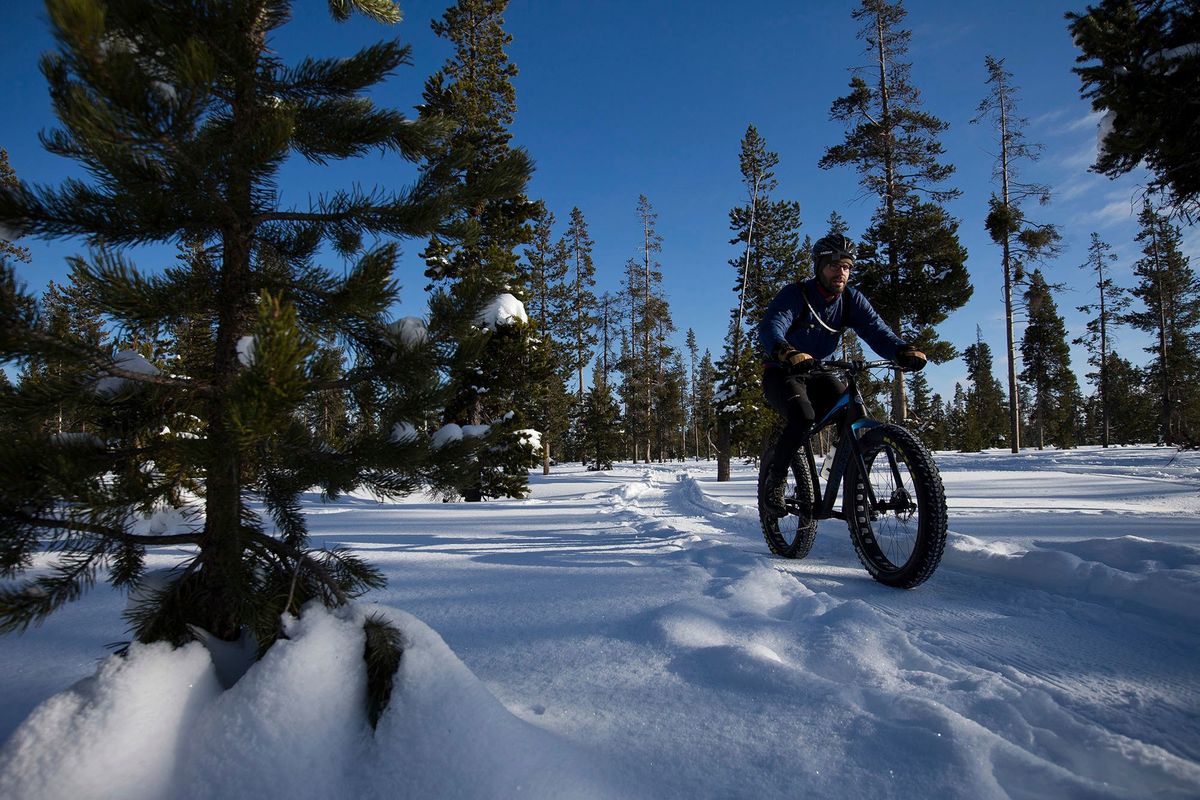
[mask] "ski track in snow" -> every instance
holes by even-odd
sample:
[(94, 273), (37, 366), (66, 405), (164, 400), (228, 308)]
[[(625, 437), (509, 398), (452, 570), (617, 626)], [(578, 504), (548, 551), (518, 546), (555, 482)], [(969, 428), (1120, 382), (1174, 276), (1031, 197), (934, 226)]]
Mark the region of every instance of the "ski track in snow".
[(730, 483), (717, 484), (705, 464), (625, 466), (606, 474), (574, 472), (532, 477), (533, 499), (461, 506), (421, 503), (382, 505), (360, 498), (306, 510), (316, 543), (345, 545), (376, 561), (391, 583), (367, 599), (411, 612), (434, 629), (511, 713), (592, 752), (650, 797), (1044, 797), (1067, 798), (1200, 797), (1200, 689), (1197, 684), (1200, 607), (1200, 458), (1144, 449), (1021, 455), (937, 455), (947, 481), (951, 533), (943, 564), (927, 584), (908, 592), (875, 583), (857, 561), (843, 521), (823, 521), (810, 557), (794, 562), (770, 556), (759, 532), (752, 468), (739, 464)]

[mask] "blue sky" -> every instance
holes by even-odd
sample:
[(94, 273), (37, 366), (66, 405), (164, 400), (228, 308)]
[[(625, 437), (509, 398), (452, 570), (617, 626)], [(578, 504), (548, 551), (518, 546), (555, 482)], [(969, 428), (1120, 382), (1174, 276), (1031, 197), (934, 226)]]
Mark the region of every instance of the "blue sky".
[[(800, 201), (805, 233), (817, 238), (833, 209), (845, 216), (855, 236), (867, 225), (873, 208), (851, 169), (821, 170), (816, 164), (827, 147), (841, 140), (842, 126), (828, 119), (830, 102), (845, 92), (852, 67), (869, 64), (850, 12), (857, 4), (770, 0), (744, 3), (646, 0), (511, 0), (506, 27), (514, 38), (509, 55), (519, 69), (514, 142), (527, 148), (537, 165), (528, 194), (544, 199), (564, 229), (572, 205), (583, 209), (594, 240), (600, 290), (617, 288), (623, 263), (636, 254), (640, 237), (635, 211), (638, 194), (646, 194), (656, 209), (664, 247), (660, 258), (680, 344), (688, 327), (717, 356), (734, 296), (727, 210), (744, 200), (736, 154), (747, 125), (753, 123), (780, 157), (777, 198)], [(1041, 162), (1023, 167), (1024, 176), (1051, 186), (1055, 199), (1029, 216), (1061, 225), (1065, 244), (1063, 255), (1043, 268), (1052, 280), (1068, 284), (1058, 301), (1073, 336), (1082, 332), (1083, 319), (1074, 307), (1090, 301), (1083, 264), (1091, 231), (1097, 231), (1120, 255), (1116, 278), (1128, 286), (1139, 193), (1137, 175), (1114, 181), (1086, 172), (1095, 154), (1096, 122), (1071, 70), (1076, 54), (1062, 15), (1085, 4), (1031, 0), (976, 4), (939, 0), (906, 1), (913, 83), (921, 90), (924, 107), (951, 125), (943, 140), (962, 197), (951, 203), (975, 287), (974, 298), (942, 327), (943, 336), (962, 348), (974, 341), (977, 324), (996, 355), (997, 376), (1002, 375), (1003, 318), (998, 251), (983, 230), (996, 140), (988, 126), (968, 124), (986, 93), (984, 55), (1003, 57), (1018, 86), (1029, 139), (1046, 147)], [(43, 153), (36, 135), (54, 124), (37, 58), (52, 46), (42, 5), (32, 0), (10, 2), (1, 34), (0, 143), (22, 180), (51, 184), (81, 172), (73, 163)], [(294, 20), (274, 43), (284, 57), (345, 55), (378, 38), (397, 37), (414, 45), (413, 60), (375, 94), (379, 101), (411, 113), (425, 77), (441, 65), (450, 49), (428, 30), (447, 2), (404, 2), (405, 21), (391, 29), (359, 18), (341, 26), (329, 20), (324, 0), (298, 0)], [(412, 173), (403, 163), (373, 157), (320, 170), (299, 162), (286, 166), (282, 183), (284, 202), (304, 206), (309, 196), (356, 181), (365, 185), (405, 183)], [(65, 275), (64, 257), (85, 249), (81, 241), (29, 242), (35, 263), (20, 266), (19, 275), (33, 290)], [(402, 314), (422, 312), (421, 242), (408, 242), (399, 278), (405, 288)], [(966, 370), (959, 360), (928, 371), (934, 389), (948, 396)], [(140, 266), (154, 270), (172, 261), (171, 247), (133, 253)], [(1144, 336), (1120, 331), (1117, 346), (1140, 364)], [(1185, 229), (1188, 255), (1200, 255), (1200, 235)], [(1074, 349), (1074, 368), (1083, 376), (1083, 353)]]

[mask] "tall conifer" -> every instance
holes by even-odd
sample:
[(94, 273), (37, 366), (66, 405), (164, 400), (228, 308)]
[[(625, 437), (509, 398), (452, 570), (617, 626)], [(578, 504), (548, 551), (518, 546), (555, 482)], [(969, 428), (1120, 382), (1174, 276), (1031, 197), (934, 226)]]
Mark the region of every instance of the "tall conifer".
[(1027, 121), (1016, 113), (1017, 88), (1012, 81), (1012, 74), (1004, 68), (1004, 61), (989, 55), (985, 59), (990, 94), (980, 104), (975, 122), (987, 120), (996, 126), (997, 146), (993, 176), (999, 185), (999, 192), (993, 194), (989, 202), (990, 210), (986, 223), (991, 239), (1000, 246), (1005, 311), (1006, 351), (1011, 451), (1016, 454), (1020, 447), (1020, 411), (1015, 349), (1013, 296), (1017, 286), (1023, 282), (1026, 263), (1055, 253), (1060, 236), (1054, 225), (1033, 223), (1026, 218), (1022, 205), (1028, 198), (1035, 198), (1042, 204), (1049, 202), (1049, 189), (1043, 185), (1019, 180), (1018, 166), (1020, 161), (1037, 161), (1041, 147), (1027, 141), (1023, 132)]
[(1099, 414), (1100, 442), (1105, 448), (1109, 445), (1112, 416), (1110, 403), (1111, 377), (1109, 369), (1109, 359), (1113, 344), (1113, 328), (1127, 308), (1129, 300), (1124, 290), (1115, 283), (1111, 276), (1111, 266), (1117, 259), (1110, 245), (1093, 232), (1086, 262), (1080, 265), (1081, 269), (1090, 270), (1095, 276), (1096, 302), (1079, 306), (1078, 311), (1093, 315), (1087, 322), (1085, 334), (1073, 340), (1077, 344), (1084, 344), (1089, 354), (1088, 362), (1096, 371), (1088, 374), (1097, 388)]
[[(819, 162), (822, 169), (853, 165), (865, 190), (879, 201), (856, 265), (855, 283), (866, 292), (884, 320), (904, 339), (921, 347), (936, 364), (954, 357), (954, 347), (937, 339), (935, 327), (970, 298), (972, 288), (965, 267), (966, 253), (957, 238), (957, 223), (939, 204), (958, 196), (959, 190), (944, 186), (955, 168), (939, 161), (945, 152), (937, 138), (949, 127), (946, 122), (920, 109), (919, 91), (910, 81), (911, 64), (904, 60), (912, 33), (902, 27), (906, 12), (899, 1), (863, 0), (851, 16), (862, 24), (859, 33), (873, 64), (854, 70), (849, 93), (833, 102), (830, 116), (847, 126), (845, 141), (829, 148)], [(907, 417), (903, 375), (897, 370), (893, 384), (893, 417), (902, 421)]]
[[(94, 247), (80, 275), (84, 290), (114, 324), (136, 328), (169, 327), (188, 320), (204, 343), (170, 364), (127, 350), (117, 354), (43, 333), (7, 267), (0, 281), (0, 355), (6, 358), (52, 357), (81, 367), (36, 393), (4, 394), (0, 416), (39, 414), (47, 398), (74, 402), (93, 435), (13, 440), (0, 468), (0, 569), (10, 577), (25, 570), (34, 552), (58, 551), (55, 565), (24, 582), (0, 588), (0, 630), (18, 630), (38, 621), (104, 575), (113, 585), (145, 590), (128, 615), (137, 640), (182, 643), (201, 629), (228, 641), (252, 633), (264, 650), (278, 637), (281, 613), (295, 613), (312, 597), (334, 606), (383, 581), (377, 569), (344, 551), (310, 549), (299, 495), (314, 486), (330, 497), (361, 487), (394, 497), (425, 483), (444, 488), (455, 483), (479, 439), (432, 447), (425, 422), (440, 403), (438, 350), (431, 334), (449, 326), (446, 304), (434, 305), (428, 327), (418, 320), (388, 321), (387, 310), (397, 299), (395, 237), (452, 237), (463, 232), (455, 212), (521, 192), (530, 167), (522, 156), (497, 160), (467, 186), (457, 180), (461, 149), (442, 146), (443, 122), (431, 116), (413, 121), (370, 100), (369, 90), (406, 61), (409, 49), (389, 40), (343, 58), (307, 58), (288, 66), (277, 56), (274, 38), (292, 11), (285, 0), (200, 4), (129, 0), (49, 0), (48, 14), (59, 48), (42, 60), (60, 127), (44, 138), (49, 151), (81, 161), (94, 182), (68, 181), (58, 188), (0, 187), (0, 224), (19, 222), (33, 237), (84, 236)], [(274, 184), (283, 161), (294, 155), (319, 165), (375, 151), (432, 162), (416, 183), (397, 191), (348, 188), (298, 208), (282, 207)], [(352, 391), (372, 409), (362, 428), (335, 439), (307, 425), (303, 409), (315, 391)], [(153, 273), (138, 270), (125, 248), (145, 242), (195, 242), (208, 254)], [(144, 584), (146, 550), (163, 545), (192, 547), (161, 586)], [(391, 1), (347, 0), (330, 3), (339, 19), (355, 9), (391, 22), (400, 16)], [(146, 529), (146, 517), (174, 508), (185, 516), (176, 530)], [(346, 348), (348, 362), (330, 367), (320, 348), (336, 343)], [(348, 263), (325, 268), (318, 262), (342, 256)], [(176, 434), (193, 420), (199, 432)]]
[(1151, 205), (1148, 198), (1139, 216), (1140, 230), (1137, 237), (1142, 246), (1142, 257), (1134, 263), (1133, 272), (1137, 282), (1130, 292), (1140, 303), (1141, 307), (1125, 315), (1123, 321), (1154, 336), (1154, 344), (1146, 348), (1154, 357), (1146, 373), (1159, 397), (1160, 421), (1160, 436), (1166, 443), (1195, 442), (1200, 435), (1200, 419), (1195, 416), (1200, 395), (1200, 349), (1200, 283), (1188, 257), (1182, 251), (1182, 232)]
[(971, 452), (993, 447), (1003, 440), (1007, 429), (1004, 394), (1000, 384), (993, 374), (993, 360), (990, 348), (981, 338), (978, 331), (976, 342), (965, 349), (963, 358), (967, 366), (970, 387), (965, 400), (962, 436), (959, 446), (962, 450)]
[[(0, 257), (7, 257), (27, 263), (31, 260), (28, 248), (12, 243), (19, 237), (19, 233), (15, 226), (2, 226), (0, 230)], [(0, 187), (9, 188), (19, 188), (20, 183), (8, 160), (7, 150), (0, 148)]]
[[(522, 193), (482, 201), (461, 210), (455, 221), (470, 234), (457, 242), (435, 234), (424, 252), (432, 285), (446, 294), (449, 306), (459, 310), (460, 320), (454, 335), (465, 346), (459, 348), (449, 374), (452, 392), (444, 413), (447, 424), (491, 425), (516, 413), (515, 426), (529, 425), (524, 380), (537, 359), (529, 352), (529, 327), (513, 319), (487, 330), (481, 349), (470, 344), (478, 337), (478, 312), (502, 295), (511, 293), (520, 281), (517, 248), (529, 242), (539, 206)], [(516, 157), (524, 159), (523, 151), (510, 145), (516, 98), (512, 80), (518, 72), (505, 51), (513, 39), (503, 28), (507, 0), (459, 0), (431, 23), (434, 34), (450, 42), (454, 50), (441, 69), (425, 82), (423, 116), (448, 120), (453, 127), (444, 150), (427, 162), (427, 171), (444, 168), (449, 151), (458, 154), (452, 168), (468, 188), (487, 181), (496, 166)], [(467, 500), (498, 496), (523, 496), (528, 489), (522, 440), (512, 432), (481, 452), (478, 478), (462, 489)]]
[(1028, 318), (1020, 346), (1023, 369), (1020, 378), (1031, 391), (1030, 419), (1037, 437), (1036, 446), (1040, 450), (1048, 443), (1064, 449), (1076, 446), (1082, 398), (1077, 379), (1070, 365), (1070, 356), (1064, 321), (1059, 314), (1049, 286), (1039, 270), (1035, 269), (1029, 278), (1023, 298)]

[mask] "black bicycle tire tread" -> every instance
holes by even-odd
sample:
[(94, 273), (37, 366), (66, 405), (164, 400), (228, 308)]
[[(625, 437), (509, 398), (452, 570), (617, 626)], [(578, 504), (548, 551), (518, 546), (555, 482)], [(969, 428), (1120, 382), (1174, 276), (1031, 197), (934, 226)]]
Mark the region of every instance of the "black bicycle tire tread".
[[(803, 559), (809, 554), (815, 542), (817, 527), (816, 520), (810, 520), (803, 526), (798, 526), (796, 535), (791, 544), (787, 544), (778, 529), (779, 519), (762, 507), (761, 501), (759, 507), (760, 527), (769, 550), (775, 555), (790, 559)], [(762, 497), (762, 486), (766, 471), (773, 455), (774, 442), (770, 442), (761, 457), (758, 484), (758, 497)], [(809, 468), (803, 459), (793, 459), (792, 470), (801, 470), (803, 474)], [(808, 491), (811, 495), (811, 484)]]
[[(859, 507), (856, 502), (847, 520), (856, 555), (873, 578), (886, 585), (898, 588), (911, 589), (925, 582), (939, 566), (944, 550), (948, 532), (948, 518), (944, 488), (940, 473), (931, 453), (915, 435), (901, 426), (888, 424), (869, 431), (864, 438), (890, 436), (903, 449), (909, 450), (905, 459), (909, 470), (914, 476), (914, 484), (921, 484), (930, 495), (927, 503), (920, 505), (921, 527), (915, 548), (922, 550), (913, 569), (906, 569), (894, 577), (885, 576), (864, 549), (858, 529)], [(857, 468), (846, 476), (852, 481), (857, 480)]]

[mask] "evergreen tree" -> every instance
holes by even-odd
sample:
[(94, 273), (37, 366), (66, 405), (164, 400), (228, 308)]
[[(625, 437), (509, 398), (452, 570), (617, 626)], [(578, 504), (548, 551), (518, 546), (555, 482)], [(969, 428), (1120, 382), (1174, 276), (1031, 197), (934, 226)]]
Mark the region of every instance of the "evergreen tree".
[[(20, 236), (14, 226), (1, 226), (0, 231), (0, 258), (7, 257), (26, 263), (30, 262), (29, 249), (12, 243)], [(0, 188), (15, 189), (19, 187), (20, 183), (8, 160), (8, 154), (4, 148), (0, 148)]]
[(570, 288), (566, 302), (566, 323), (569, 333), (564, 340), (571, 345), (569, 362), (578, 378), (578, 399), (582, 404), (584, 393), (584, 370), (591, 361), (597, 341), (595, 330), (600, 321), (597, 312), (597, 299), (593, 290), (595, 283), (595, 268), (592, 257), (594, 244), (589, 235), (587, 224), (581, 210), (576, 206), (571, 212), (570, 222), (564, 241), (568, 268), (567, 282)]
[[(81, 266), (76, 260), (70, 282), (62, 286), (50, 281), (39, 302), (38, 334), (96, 352), (106, 352), (110, 346), (102, 321), (94, 306), (85, 296), (79, 284)], [(26, 391), (36, 390), (41, 383), (49, 387), (71, 378), (78, 380), (90, 374), (88, 366), (71, 359), (60, 358), (53, 354), (30, 356), (20, 377), (22, 385)], [(58, 401), (45, 406), (49, 417), (41, 423), (42, 430), (52, 433), (87, 430), (87, 424), (82, 415), (77, 414), (64, 402)]]
[(624, 379), (622, 394), (626, 404), (626, 417), (635, 462), (640, 456), (649, 464), (654, 443), (655, 385), (662, 379), (665, 361), (671, 351), (665, 339), (674, 329), (666, 298), (663, 293), (661, 265), (655, 256), (662, 250), (662, 238), (656, 230), (657, 214), (646, 197), (642, 194), (638, 199), (637, 213), (641, 231), (640, 255), (627, 262), (623, 290), (627, 317), (628, 339), (620, 363)]
[(619, 408), (606, 381), (600, 380), (600, 373), (595, 373), (593, 385), (586, 398), (582, 420), (582, 437), (584, 463), (592, 470), (610, 470), (622, 451), (623, 445), (621, 437)]
[(953, 399), (946, 402), (945, 413), (949, 447), (966, 450), (966, 410), (967, 394), (961, 383), (956, 382)]
[(1023, 297), (1028, 319), (1020, 347), (1023, 368), (1020, 378), (1031, 391), (1030, 421), (1036, 434), (1039, 451), (1048, 443), (1064, 449), (1075, 447), (1082, 397), (1076, 377), (1072, 371), (1064, 321), (1059, 314), (1049, 286), (1039, 270), (1034, 269)]
[(566, 282), (568, 267), (566, 242), (553, 240), (554, 214), (542, 206), (535, 221), (533, 237), (530, 246), (524, 250), (525, 266), (523, 273), (524, 294), (529, 298), (530, 325), (534, 338), (528, 345), (530, 362), (534, 367), (532, 373), (525, 376), (531, 402), (528, 417), (540, 433), (543, 474), (549, 474), (552, 449), (561, 456), (560, 450), (568, 431), (570, 403), (564, 379), (569, 376), (571, 366), (565, 359), (570, 334), (569, 315), (570, 292)]
[(696, 416), (695, 423), (701, 443), (700, 447), (705, 453), (706, 461), (713, 457), (713, 437), (716, 431), (716, 410), (715, 387), (717, 376), (711, 353), (707, 348), (700, 363), (696, 394)]
[[(408, 49), (393, 41), (370, 46), (346, 58), (281, 63), (272, 42), (291, 12), (284, 0), (221, 4), (162, 3), (151, 0), (50, 0), (47, 11), (59, 48), (42, 61), (61, 128), (44, 137), (49, 151), (81, 161), (95, 182), (68, 181), (58, 188), (0, 187), (0, 223), (19, 221), (32, 237), (83, 236), (95, 247), (79, 277), (82, 290), (117, 326), (148, 329), (192, 321), (208, 342), (167, 366), (127, 350), (118, 354), (43, 332), (11, 269), (0, 274), (0, 358), (51, 357), (81, 368), (48, 385), (3, 395), (0, 418), (40, 415), (48, 399), (72, 406), (95, 434), (52, 438), (34, 434), (12, 439), (0, 469), (0, 569), (10, 578), (26, 570), (34, 553), (56, 551), (56, 563), (27, 581), (0, 588), (0, 630), (22, 630), (77, 596), (100, 576), (145, 595), (127, 614), (138, 641), (188, 642), (198, 627), (226, 641), (252, 633), (263, 651), (279, 637), (281, 614), (298, 612), (310, 598), (334, 605), (383, 582), (378, 570), (344, 551), (310, 549), (299, 497), (313, 486), (331, 498), (361, 486), (390, 498), (427, 483), (440, 490), (455, 484), (470, 455), (487, 437), (433, 446), (420, 427), (440, 402), (438, 349), (423, 325), (390, 324), (385, 315), (399, 293), (392, 276), (399, 249), (393, 242), (363, 249), (364, 238), (453, 236), (457, 210), (521, 192), (530, 167), (523, 156), (506, 160), (468, 186), (454, 180), (461, 153), (438, 146), (445, 126), (431, 117), (412, 121), (371, 101), (369, 91), (406, 60)], [(304, 209), (281, 208), (275, 186), (281, 164), (293, 153), (319, 165), (374, 150), (414, 160), (439, 152), (446, 158), (400, 192), (349, 190), (318, 198)], [(371, 423), (339, 440), (307, 425), (303, 409), (316, 391), (353, 390), (372, 404)], [(196, 242), (213, 255), (151, 274), (140, 271), (122, 251), (130, 245), (170, 241)], [(145, 549), (164, 545), (191, 547), (164, 585), (145, 584)], [(355, 9), (392, 22), (400, 15), (390, 1), (333, 2), (339, 18)], [(162, 509), (177, 509), (189, 521), (161, 534), (137, 526)], [(384, 649), (395, 657), (399, 639), (368, 625), (368, 664)], [(440, 334), (454, 321), (445, 302), (432, 307), (428, 331)], [(321, 347), (345, 346), (349, 364), (333, 370)], [(326, 246), (351, 262), (328, 268), (316, 264)], [(200, 435), (174, 435), (179, 419), (197, 419)]]
[(1141, 302), (1141, 309), (1126, 314), (1121, 320), (1133, 327), (1154, 334), (1155, 344), (1145, 349), (1155, 357), (1146, 373), (1159, 396), (1160, 420), (1160, 438), (1167, 443), (1194, 442), (1200, 433), (1200, 418), (1185, 412), (1196, 407), (1200, 392), (1200, 349), (1196, 344), (1200, 335), (1200, 283), (1188, 257), (1182, 253), (1182, 232), (1146, 200), (1139, 218), (1141, 227), (1137, 239), (1141, 243), (1143, 257), (1134, 263), (1133, 272), (1137, 282), (1130, 293)]
[(655, 425), (656, 449), (660, 463), (668, 459), (677, 459), (686, 455), (685, 441), (686, 431), (686, 373), (681, 354), (673, 348), (664, 363), (664, 368), (655, 386)]
[(1108, 372), (1108, 360), (1112, 345), (1112, 326), (1120, 319), (1128, 304), (1128, 298), (1110, 277), (1110, 265), (1117, 260), (1111, 247), (1093, 231), (1087, 261), (1079, 268), (1091, 270), (1096, 276), (1097, 302), (1080, 306), (1078, 310), (1087, 314), (1095, 314), (1087, 323), (1086, 334), (1073, 340), (1077, 344), (1083, 344), (1089, 353), (1088, 363), (1097, 370), (1087, 375), (1096, 385), (1100, 414), (1100, 441), (1104, 448), (1108, 446), (1112, 419), (1109, 392), (1112, 387)]
[(1094, 111), (1106, 113), (1101, 128), (1101, 143), (1094, 170), (1115, 178), (1147, 163), (1155, 178), (1151, 188), (1165, 189), (1173, 205), (1192, 221), (1200, 210), (1200, 161), (1196, 157), (1197, 124), (1200, 119), (1200, 97), (1195, 89), (1200, 83), (1200, 50), (1196, 46), (1200, 24), (1200, 7), (1192, 0), (1101, 0), (1081, 14), (1067, 13), (1071, 35), (1081, 53), (1076, 60), (1081, 66), (1072, 70), (1080, 77), (1082, 98), (1090, 99)]
[(1113, 350), (1108, 356), (1106, 368), (1108, 389), (1103, 400), (1098, 390), (1087, 402), (1085, 424), (1089, 443), (1103, 443), (1106, 439), (1111, 444), (1134, 444), (1154, 441), (1158, 433), (1158, 417), (1155, 393), (1146, 379), (1145, 371), (1138, 368)]
[[(906, 14), (899, 1), (863, 0), (851, 16), (862, 24), (858, 35), (867, 45), (865, 52), (873, 58), (870, 82), (859, 74), (868, 68), (854, 70), (849, 94), (833, 102), (830, 117), (847, 125), (845, 141), (828, 149), (818, 164), (824, 169), (850, 165), (859, 172), (862, 187), (880, 199), (856, 266), (856, 284), (865, 291), (884, 320), (904, 339), (921, 348), (935, 364), (954, 357), (954, 348), (936, 338), (935, 327), (970, 298), (972, 290), (964, 264), (967, 256), (957, 239), (957, 224), (939, 204), (958, 196), (959, 190), (943, 187), (955, 168), (939, 161), (944, 152), (938, 138), (949, 125), (920, 108), (919, 91), (910, 81), (911, 66), (905, 59), (911, 34), (901, 26)], [(907, 412), (902, 372), (896, 371), (893, 386), (893, 419), (905, 420)]]
[(990, 93), (980, 104), (975, 122), (987, 120), (996, 125), (998, 144), (993, 177), (999, 184), (1000, 193), (991, 195), (986, 225), (992, 240), (1001, 247), (1005, 313), (1007, 373), (1009, 400), (1010, 446), (1013, 453), (1019, 452), (1021, 413), (1017, 376), (1013, 319), (1013, 288), (1023, 282), (1026, 262), (1056, 253), (1060, 235), (1053, 225), (1033, 223), (1026, 219), (1021, 203), (1032, 197), (1044, 205), (1050, 198), (1047, 186), (1018, 180), (1018, 164), (1022, 161), (1037, 161), (1041, 146), (1027, 142), (1024, 131), (1027, 121), (1016, 114), (1017, 87), (1012, 84), (1012, 74), (1004, 68), (1004, 61), (988, 55), (985, 59)]
[(1007, 419), (1003, 389), (993, 374), (993, 361), (990, 348), (977, 334), (977, 341), (964, 351), (964, 360), (967, 366), (970, 387), (965, 400), (962, 437), (960, 448), (965, 451), (972, 452), (996, 446), (1004, 440), (1007, 427)]
[(927, 447), (933, 447), (930, 435), (930, 428), (933, 419), (941, 409), (937, 408), (941, 400), (935, 401), (930, 385), (922, 372), (909, 373), (907, 381), (909, 402), (910, 420), (918, 434)]
[[(445, 422), (477, 426), (509, 417), (518, 429), (529, 423), (526, 371), (540, 361), (529, 352), (530, 327), (514, 321), (489, 329), (482, 349), (472, 343), (479, 335), (472, 326), (481, 311), (520, 283), (517, 248), (529, 242), (539, 206), (521, 192), (493, 198), (462, 209), (454, 221), (471, 235), (456, 242), (435, 233), (424, 253), (432, 285), (448, 295), (450, 307), (458, 309), (461, 320), (454, 333), (461, 345), (449, 372), (451, 396), (445, 410)], [(444, 169), (450, 152), (458, 154), (452, 168), (468, 189), (486, 185), (495, 169), (513, 159), (526, 161), (523, 151), (510, 147), (510, 129), (516, 109), (513, 79), (518, 72), (505, 53), (513, 38), (503, 28), (507, 0), (459, 0), (432, 23), (433, 32), (453, 45), (453, 54), (425, 84), (422, 116), (447, 120), (452, 127), (444, 149), (426, 161), (426, 173)], [(512, 432), (481, 452), (478, 476), (462, 489), (467, 500), (499, 496), (523, 496), (527, 490), (525, 444)]]
[(776, 153), (767, 150), (765, 141), (754, 126), (749, 125), (740, 145), (739, 164), (747, 202), (730, 210), (730, 227), (734, 234), (729, 243), (739, 246), (739, 253), (728, 262), (735, 271), (734, 291), (738, 298), (727, 337), (720, 369), (725, 376), (718, 422), (718, 480), (729, 480), (729, 459), (733, 452), (758, 454), (775, 420), (775, 414), (761, 402), (761, 369), (758, 365), (756, 331), (770, 302), (784, 285), (801, 277), (808, 254), (800, 246), (800, 207), (795, 201), (775, 201), (771, 196), (778, 186), (774, 170), (780, 160)]
[(698, 345), (694, 330), (689, 328), (686, 333), (685, 345), (688, 351), (689, 357), (687, 398), (688, 407), (687, 411), (688, 437), (692, 442), (692, 452), (695, 459), (699, 460), (699, 436), (697, 400), (697, 367)]

